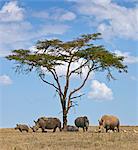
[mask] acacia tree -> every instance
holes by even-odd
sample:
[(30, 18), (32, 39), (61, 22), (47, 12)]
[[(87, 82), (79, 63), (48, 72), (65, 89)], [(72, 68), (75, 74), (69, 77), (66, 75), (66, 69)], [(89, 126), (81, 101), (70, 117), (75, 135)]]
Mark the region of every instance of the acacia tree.
[[(113, 78), (112, 74), (112, 70), (116, 69), (117, 71), (122, 72), (127, 72), (127, 67), (123, 63), (124, 57), (118, 56), (114, 53), (112, 53), (107, 50), (101, 45), (93, 45), (93, 41), (101, 38), (101, 33), (96, 33), (94, 34), (88, 34), (82, 35), (78, 38), (74, 40), (65, 42), (58, 39), (46, 40), (42, 41), (38, 41), (36, 45), (36, 51), (26, 50), (23, 49), (13, 50), (11, 55), (5, 57), (9, 60), (13, 60), (17, 62), (16, 64), (15, 71), (23, 73), (28, 73), (34, 70), (36, 71), (40, 79), (49, 86), (53, 87), (58, 94), (60, 102), (62, 107), (63, 117), (63, 128), (67, 127), (67, 116), (69, 111), (74, 105), (76, 99), (83, 95), (77, 93), (83, 88), (91, 73), (94, 72), (106, 71), (108, 79)], [(71, 84), (72, 78), (70, 78), (74, 75), (80, 75), (80, 84), (76, 87), (71, 89)], [(59, 75), (58, 72), (59, 67), (61, 67), (64, 66), (64, 76)], [(48, 76), (47, 72), (51, 74), (52, 80), (50, 80), (46, 77)], [(85, 77), (81, 78), (83, 68), (85, 71)], [(71, 68), (74, 63), (77, 63), (76, 67)], [(61, 78), (64, 79), (64, 86), (61, 82)]]

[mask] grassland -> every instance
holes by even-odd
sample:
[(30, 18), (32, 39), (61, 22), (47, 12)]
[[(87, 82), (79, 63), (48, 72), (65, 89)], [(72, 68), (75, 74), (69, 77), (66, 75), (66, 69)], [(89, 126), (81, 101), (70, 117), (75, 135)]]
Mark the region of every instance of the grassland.
[[(83, 133), (81, 128), (79, 132), (59, 132), (57, 128), (57, 132), (53, 133), (50, 130), (46, 133), (41, 133), (41, 131), (36, 132), (38, 133), (33, 133), (30, 129), (29, 133), (24, 132), (22, 133), (16, 130), (9, 128), (4, 129), (0, 129), (0, 150), (138, 150), (138, 133), (134, 133), (137, 132), (134, 130), (138, 131), (138, 127), (126, 126), (128, 127), (121, 127), (121, 129), (120, 133), (96, 133), (95, 130), (98, 127), (90, 127), (88, 132)], [(126, 132), (122, 131), (126, 130)]]

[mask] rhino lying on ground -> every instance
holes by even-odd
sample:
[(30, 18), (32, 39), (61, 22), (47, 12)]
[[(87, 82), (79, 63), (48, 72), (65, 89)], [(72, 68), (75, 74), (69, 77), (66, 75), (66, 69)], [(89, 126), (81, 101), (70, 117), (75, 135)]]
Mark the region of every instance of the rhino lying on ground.
[(88, 118), (85, 116), (83, 117), (79, 117), (75, 119), (75, 125), (79, 128), (83, 128), (83, 130), (84, 132), (88, 130), (89, 122)]
[(79, 131), (78, 127), (75, 126), (67, 125), (67, 131), (72, 132), (78, 132)]
[(29, 127), (27, 125), (23, 124), (16, 124), (15, 130), (17, 130), (17, 128), (20, 132), (24, 131), (28, 132), (29, 131)]
[(50, 118), (43, 117), (39, 118), (37, 121), (33, 121), (35, 122), (35, 126), (32, 127), (33, 132), (36, 132), (40, 127), (42, 130), (42, 132), (46, 132), (45, 129), (53, 129), (53, 133), (54, 131), (55, 133), (57, 126), (61, 132), (61, 121), (57, 118)]
[(105, 128), (106, 130), (107, 133), (109, 129), (110, 130), (115, 131), (116, 127), (118, 132), (119, 132), (119, 128), (120, 124), (119, 120), (116, 116), (108, 115), (104, 115), (104, 117), (103, 115), (99, 121), (98, 119), (99, 123), (99, 131), (100, 133), (102, 129)]

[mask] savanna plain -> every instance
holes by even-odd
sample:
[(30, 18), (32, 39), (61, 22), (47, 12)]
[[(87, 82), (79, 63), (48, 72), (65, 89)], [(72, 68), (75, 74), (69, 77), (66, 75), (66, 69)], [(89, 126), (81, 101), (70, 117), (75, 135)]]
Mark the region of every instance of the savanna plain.
[(138, 150), (138, 126), (122, 126), (120, 127), (120, 131), (118, 134), (117, 132), (113, 133), (98, 133), (95, 131), (99, 128), (96, 126), (90, 126), (88, 132), (83, 132), (80, 128), (79, 132), (63, 132), (65, 131), (60, 132), (57, 128), (57, 131), (54, 133), (51, 131), (49, 129), (47, 133), (42, 133), (39, 129), (39, 131), (35, 133), (31, 131), (31, 128), (28, 133), (24, 132), (22, 133), (18, 131), (13, 128), (6, 128), (0, 129), (0, 150)]

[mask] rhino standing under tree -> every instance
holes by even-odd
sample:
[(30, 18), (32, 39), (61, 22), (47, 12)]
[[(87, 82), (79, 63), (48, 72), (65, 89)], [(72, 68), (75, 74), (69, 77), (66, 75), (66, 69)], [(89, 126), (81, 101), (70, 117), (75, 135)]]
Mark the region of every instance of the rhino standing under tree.
[(39, 118), (37, 121), (33, 121), (35, 122), (35, 126), (32, 127), (33, 132), (36, 132), (40, 127), (42, 130), (42, 132), (46, 132), (45, 129), (53, 129), (53, 133), (54, 131), (55, 133), (57, 126), (61, 132), (61, 121), (57, 118), (50, 118), (43, 117)]
[(24, 131), (29, 132), (29, 127), (27, 125), (23, 124), (16, 124), (15, 130), (17, 130), (17, 128), (20, 132)]
[[(58, 95), (63, 115), (63, 128), (66, 128), (67, 124), (67, 119), (68, 113), (72, 107), (77, 106), (77, 99), (85, 94), (78, 94), (81, 89), (86, 85), (86, 82), (90, 76), (92, 72), (101, 72), (105, 71), (108, 79), (114, 79), (112, 72), (115, 68), (119, 73), (123, 72), (127, 72), (127, 66), (123, 64), (124, 57), (111, 52), (101, 45), (95, 45), (94, 41), (101, 38), (101, 33), (94, 33), (92, 34), (85, 34), (71, 41), (67, 41), (65, 42), (58, 39), (54, 39), (48, 40), (38, 41), (35, 47), (36, 51), (32, 51), (27, 49), (21, 49), (13, 50), (12, 54), (6, 57), (9, 60), (13, 60), (18, 62), (16, 67), (14, 67), (16, 72), (22, 73), (26, 73), (26, 74), (35, 70), (41, 80), (48, 85), (54, 88)], [(76, 82), (76, 87), (71, 86), (74, 81), (72, 78), (75, 74), (79, 78), (79, 82)], [(64, 67), (63, 75), (59, 73), (59, 68), (61, 68)], [(52, 76), (47, 78), (48, 72)], [(82, 78), (82, 74), (85, 76)], [(63, 80), (65, 81), (63, 84)]]
[(109, 130), (115, 131), (115, 128), (117, 128), (118, 133), (119, 131), (120, 121), (119, 120), (116, 116), (108, 115), (104, 115), (104, 117), (103, 115), (99, 121), (98, 119), (99, 123), (99, 131), (100, 133), (102, 129), (105, 128), (106, 130), (107, 133), (108, 131)]
[(89, 122), (88, 118), (85, 116), (83, 117), (79, 117), (75, 119), (75, 125), (79, 128), (83, 128), (83, 130), (84, 132), (88, 130)]

